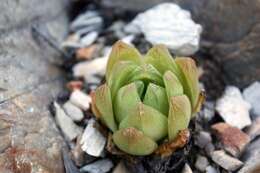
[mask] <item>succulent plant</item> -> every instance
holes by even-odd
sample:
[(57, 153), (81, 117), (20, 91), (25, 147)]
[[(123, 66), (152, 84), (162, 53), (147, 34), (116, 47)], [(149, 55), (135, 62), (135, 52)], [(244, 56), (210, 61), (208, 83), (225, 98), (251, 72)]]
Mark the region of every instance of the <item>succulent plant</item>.
[(190, 120), (200, 108), (201, 102), (199, 98), (198, 70), (193, 59), (185, 57), (177, 58), (173, 59), (166, 47), (163, 45), (157, 45), (150, 49), (146, 55), (142, 56), (135, 48), (119, 41), (113, 47), (107, 64), (106, 73), (106, 83), (98, 87), (93, 95), (92, 109), (96, 117), (105, 125), (109, 128), (113, 134), (112, 139), (116, 146), (121, 150), (132, 155), (148, 155), (152, 153), (157, 149), (158, 145), (162, 143), (166, 140), (171, 141), (175, 139), (180, 130), (184, 130), (188, 127)]

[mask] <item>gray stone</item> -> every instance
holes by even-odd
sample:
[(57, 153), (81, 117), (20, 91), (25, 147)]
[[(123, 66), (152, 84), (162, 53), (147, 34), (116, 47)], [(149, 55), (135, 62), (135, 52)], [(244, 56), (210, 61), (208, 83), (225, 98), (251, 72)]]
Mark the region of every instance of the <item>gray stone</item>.
[(216, 170), (217, 169), (212, 166), (208, 166), (206, 169), (206, 173), (218, 173), (218, 171)]
[(216, 109), (220, 115), (224, 120), (226, 122), (232, 126), (236, 127), (240, 129), (250, 125), (252, 123), (250, 118), (249, 111), (251, 107), (251, 105), (243, 99), (242, 95), (240, 91), (237, 87), (233, 86), (227, 86), (222, 97), (217, 100), (216, 105)]
[(239, 173), (258, 173), (260, 169), (260, 147), (259, 149), (260, 143), (260, 139), (258, 138), (250, 144), (249, 145), (244, 153), (242, 157), (242, 159), (245, 163), (243, 167), (237, 172)]
[(214, 147), (213, 143), (209, 143), (205, 146), (205, 150), (208, 156), (210, 156), (213, 151), (215, 150), (215, 145)]
[(258, 117), (258, 118), (254, 120), (251, 126), (247, 128), (246, 133), (250, 136), (251, 140), (252, 140), (259, 136), (260, 134), (260, 117)]
[(204, 172), (209, 164), (208, 159), (206, 157), (199, 155), (198, 156), (196, 160), (195, 165), (195, 166), (199, 171)]
[(135, 34), (138, 33), (143, 33), (147, 41), (153, 44), (165, 44), (169, 48), (177, 55), (192, 55), (197, 51), (199, 47), (200, 35), (202, 31), (202, 27), (194, 22), (191, 18), (191, 14), (187, 11), (182, 9), (177, 5), (173, 3), (163, 3), (148, 10), (143, 13), (138, 14), (132, 22), (126, 26), (125, 30), (126, 32)]
[(77, 33), (84, 34), (88, 32), (100, 30), (103, 24), (103, 20), (98, 13), (99, 12), (93, 11), (86, 11), (80, 15), (73, 21), (72, 22), (70, 28), (72, 31), (76, 31)]
[(212, 119), (215, 115), (215, 103), (213, 102), (206, 101), (204, 104), (204, 106), (201, 112), (200, 117), (201, 115), (203, 119), (207, 122), (211, 120), (212, 120)]
[(96, 127), (95, 124), (96, 123), (94, 119), (90, 119), (87, 126), (85, 129), (80, 142), (82, 150), (86, 152), (88, 154), (92, 156), (98, 157), (102, 155), (106, 143), (106, 139)]
[(195, 138), (195, 144), (201, 148), (207, 147), (205, 146), (213, 141), (212, 140), (210, 133), (209, 133), (205, 131), (200, 131), (199, 133)]
[(257, 81), (251, 84), (251, 85), (244, 89), (243, 94), (244, 97), (246, 101), (250, 103), (252, 107), (252, 109), (251, 109), (254, 116), (259, 116), (260, 118), (260, 82)]
[[(6, 173), (13, 172), (42, 172), (51, 173), (56, 172), (63, 173), (64, 169), (60, 149), (65, 145), (49, 111), (49, 104), (58, 94), (64, 88), (62, 72), (56, 66), (62, 61), (60, 57), (61, 53), (58, 49), (60, 43), (67, 31), (66, 29), (68, 20), (65, 12), (67, 4), (66, 0), (48, 1), (43, 1), (39, 6), (39, 1), (35, 0), (12, 1), (4, 0), (0, 3), (1, 16), (0, 17), (0, 115), (0, 135), (1, 141), (0, 150), (0, 172)], [(43, 35), (58, 47), (51, 45), (44, 40)]]
[(62, 108), (55, 102), (54, 101), (55, 113), (55, 118), (57, 123), (61, 129), (64, 134), (70, 141), (74, 139), (78, 136), (81, 135), (82, 131), (83, 131), (82, 128), (81, 128), (74, 123), (72, 119), (68, 116), (66, 114)]
[(80, 173), (79, 169), (77, 168), (75, 164), (70, 157), (68, 151), (67, 152), (64, 148), (62, 152), (63, 158), (63, 160), (66, 173)]
[(105, 173), (111, 170), (113, 166), (113, 164), (111, 160), (107, 159), (101, 159), (103, 160), (99, 160), (93, 163), (89, 164), (85, 166), (80, 169), (81, 172), (96, 173)]
[(68, 3), (64, 0), (58, 0), (54, 2), (49, 3), (48, 1), (42, 1), (40, 5), (39, 6), (39, 1), (35, 0), (12, 1), (6, 0), (2, 0), (4, 1), (1, 1), (0, 9), (1, 13), (0, 20), (1, 25), (0, 28), (0, 35), (6, 33), (7, 33), (11, 30), (15, 30), (18, 27), (23, 27), (27, 25), (27, 26), (32, 24), (32, 22), (44, 22), (52, 20), (54, 16), (58, 16), (57, 15), (62, 13)]
[(107, 29), (114, 32), (117, 37), (121, 39), (122, 38), (126, 36), (126, 34), (123, 29), (125, 26), (126, 24), (122, 21), (120, 20), (115, 22)]
[(189, 165), (186, 163), (183, 168), (182, 171), (182, 173), (193, 173), (193, 172)]
[(243, 164), (244, 163), (239, 160), (226, 154), (223, 150), (218, 150), (213, 152), (212, 151), (211, 157), (213, 161), (223, 168), (229, 171), (235, 171), (240, 168)]
[(63, 106), (64, 109), (67, 115), (74, 121), (81, 121), (84, 117), (84, 115), (81, 109), (76, 106), (69, 101), (67, 101)]
[(116, 7), (120, 7), (125, 10), (142, 11), (147, 9), (153, 7), (153, 6), (163, 2), (165, 2), (168, 0), (132, 0), (123, 2), (119, 0), (103, 0), (101, 1), (104, 6), (108, 7), (112, 8), (111, 7), (115, 8)]

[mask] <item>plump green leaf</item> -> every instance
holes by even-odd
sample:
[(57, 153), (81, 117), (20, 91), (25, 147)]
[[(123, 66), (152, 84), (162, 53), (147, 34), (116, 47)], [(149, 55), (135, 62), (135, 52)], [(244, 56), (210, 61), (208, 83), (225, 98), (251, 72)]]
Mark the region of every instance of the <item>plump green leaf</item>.
[(107, 82), (111, 90), (112, 100), (114, 101), (115, 96), (119, 89), (120, 88), (128, 83), (129, 83), (129, 78), (131, 77), (131, 73), (132, 73), (134, 69), (136, 69), (138, 66), (132, 62), (128, 61), (121, 61), (117, 63), (114, 66), (110, 76)]
[(108, 80), (115, 64), (118, 62), (123, 61), (130, 61), (136, 64), (141, 64), (142, 62), (141, 54), (140, 54), (138, 50), (131, 46), (121, 41), (117, 41), (112, 48), (107, 65), (106, 72), (106, 80)]
[(168, 50), (165, 45), (156, 45), (152, 48), (151, 48), (145, 56), (145, 62), (152, 65), (162, 74), (169, 70), (176, 74), (178, 74), (178, 71), (177, 66), (174, 61)]
[(156, 141), (160, 140), (161, 139), (167, 135), (167, 117), (155, 109), (140, 102), (136, 108), (135, 110), (131, 111), (131, 114), (124, 119), (120, 124), (119, 128), (122, 129), (129, 127), (133, 127), (141, 131), (147, 136), (151, 138)]
[(181, 83), (174, 73), (170, 71), (166, 71), (164, 75), (163, 76), (164, 83), (165, 85), (166, 93), (168, 97), (168, 101), (172, 96), (182, 95), (183, 93), (183, 87)]
[(183, 130), (187, 128), (188, 127), (191, 116), (191, 105), (189, 100), (187, 96), (185, 95), (181, 95), (179, 96), (175, 96), (171, 97), (170, 101), (170, 105), (168, 119), (168, 130), (169, 140), (173, 140), (176, 137), (180, 130)]
[(200, 91), (199, 89), (198, 74), (198, 69), (197, 69), (195, 61), (191, 58), (176, 58), (175, 60), (181, 72), (181, 76), (184, 89), (184, 93), (188, 96), (191, 102), (192, 106), (193, 110), (194, 109), (197, 103)]
[(112, 105), (112, 101), (109, 87), (105, 84), (103, 84), (96, 89), (95, 94), (95, 105), (98, 110), (98, 111), (100, 114), (100, 118), (103, 123), (107, 125), (108, 128), (114, 132), (117, 130), (117, 126), (115, 121), (114, 116)]
[(168, 115), (169, 108), (168, 104), (168, 100), (166, 92), (164, 88), (160, 86), (156, 85), (152, 83), (150, 83), (147, 88), (143, 101), (143, 103), (152, 107), (156, 109), (165, 115)]
[(146, 83), (152, 82), (159, 85), (163, 86), (163, 83), (162, 76), (152, 65), (148, 64), (144, 64), (140, 66), (139, 66), (132, 72), (130, 80), (131, 81), (141, 80)]
[(143, 156), (144, 155), (148, 155), (152, 153), (157, 147), (157, 144), (150, 138), (144, 135), (143, 132), (140, 131), (132, 127), (129, 128), (121, 129), (114, 133), (112, 138), (117, 147), (123, 151), (130, 154), (135, 155)]
[(116, 121), (119, 123), (131, 113), (136, 107), (140, 101), (141, 101), (138, 93), (137, 88), (135, 83), (131, 83), (119, 89), (115, 99), (114, 106)]

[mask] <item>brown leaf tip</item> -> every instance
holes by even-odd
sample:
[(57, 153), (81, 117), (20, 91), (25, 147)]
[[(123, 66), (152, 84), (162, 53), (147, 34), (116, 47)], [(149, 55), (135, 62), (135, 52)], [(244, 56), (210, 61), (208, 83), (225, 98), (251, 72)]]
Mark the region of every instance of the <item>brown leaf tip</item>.
[(136, 138), (138, 138), (142, 136), (142, 133), (134, 128), (132, 127), (130, 127), (123, 130), (123, 135), (127, 137), (135, 139)]
[(184, 147), (188, 142), (190, 137), (190, 133), (188, 129), (184, 129), (179, 132), (176, 138), (172, 141), (171, 141), (161, 144), (155, 152), (155, 154), (160, 155), (162, 157), (167, 157), (171, 155), (173, 153), (178, 149)]

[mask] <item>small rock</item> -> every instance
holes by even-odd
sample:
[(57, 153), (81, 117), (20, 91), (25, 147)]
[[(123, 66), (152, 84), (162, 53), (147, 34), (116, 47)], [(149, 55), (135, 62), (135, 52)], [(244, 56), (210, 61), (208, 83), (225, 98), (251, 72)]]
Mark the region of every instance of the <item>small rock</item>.
[(76, 77), (84, 77), (85, 81), (89, 83), (100, 83), (101, 79), (102, 78), (97, 76), (103, 76), (105, 75), (106, 65), (108, 60), (108, 56), (104, 56), (104, 57), (93, 59), (95, 60), (83, 62), (76, 64), (73, 68), (73, 75)]
[(99, 160), (93, 163), (89, 164), (85, 166), (80, 169), (81, 172), (96, 173), (105, 173), (111, 170), (113, 166), (113, 164), (111, 160), (107, 159), (101, 159), (103, 160)]
[(255, 119), (252, 125), (249, 127), (248, 128), (246, 131), (246, 133), (250, 136), (251, 140), (252, 140), (259, 136), (260, 134), (260, 117), (256, 119)]
[(55, 115), (56, 121), (59, 126), (64, 134), (70, 141), (74, 139), (79, 135), (82, 133), (82, 129), (75, 124), (70, 117), (66, 115), (64, 111), (58, 104), (59, 103), (54, 102), (54, 106), (56, 111)]
[(127, 44), (128, 44), (132, 45), (132, 41), (134, 40), (135, 36), (133, 35), (129, 35), (124, 37), (120, 40), (122, 41)]
[(81, 81), (71, 81), (66, 84), (66, 88), (70, 90), (71, 91), (77, 90), (81, 90), (83, 87), (83, 82)]
[(259, 173), (260, 167), (260, 138), (258, 138), (251, 143), (248, 146), (242, 157), (245, 162), (244, 166), (237, 172), (240, 173)]
[(86, 94), (79, 90), (76, 90), (71, 93), (69, 101), (73, 104), (77, 106), (83, 110), (85, 110), (89, 109), (90, 105), (89, 107), (90, 102), (91, 104), (91, 100), (90, 96), (86, 95)]
[(98, 32), (94, 31), (93, 31), (89, 33), (84, 36), (80, 39), (81, 47), (87, 47), (93, 44), (98, 37)]
[(206, 157), (199, 155), (197, 158), (195, 165), (195, 166), (199, 171), (203, 172), (207, 169), (206, 168), (209, 164), (208, 159)]
[(250, 139), (248, 135), (240, 130), (240, 129), (231, 126), (226, 123), (217, 123), (212, 126), (212, 128), (214, 131), (216, 135), (220, 140), (223, 145), (225, 150), (234, 156), (237, 157), (242, 153), (246, 146), (250, 141)]
[(69, 36), (63, 43), (62, 41), (61, 47), (64, 48), (79, 48), (83, 45), (80, 44), (80, 35), (75, 33), (70, 35)]
[(205, 150), (208, 156), (210, 156), (213, 151), (215, 150), (215, 146), (211, 143), (209, 143), (205, 146)]
[(240, 91), (237, 87), (233, 86), (227, 86), (225, 90), (224, 94), (221, 98), (217, 100), (216, 107), (216, 109), (222, 118), (229, 124), (240, 129), (241, 129), (251, 124), (251, 120), (249, 115), (249, 111), (251, 107), (249, 103), (244, 100)]
[(193, 172), (189, 165), (186, 163), (184, 166), (183, 170), (182, 168), (182, 173), (193, 173)]
[(97, 50), (97, 45), (91, 45), (91, 46), (78, 49), (76, 52), (76, 58), (82, 60), (80, 59), (87, 60), (91, 59), (93, 58), (95, 53)]
[(258, 116), (260, 116), (260, 82), (257, 81), (255, 82), (248, 87), (243, 91), (243, 95), (246, 101), (250, 103), (252, 107), (252, 112), (255, 117)]
[(98, 157), (101, 156), (102, 153), (104, 149), (106, 141), (106, 138), (100, 133), (98, 129), (95, 128), (95, 120), (91, 119), (88, 123), (88, 124), (85, 130), (84, 131), (80, 144), (82, 145), (82, 150), (86, 152), (88, 154), (92, 156)]
[(201, 148), (203, 148), (208, 144), (212, 142), (212, 139), (210, 133), (209, 133), (205, 131), (200, 131), (199, 133), (195, 138), (195, 144)]
[(214, 162), (223, 168), (229, 171), (235, 171), (243, 165), (243, 164), (244, 163), (239, 160), (226, 154), (223, 150), (219, 150), (212, 152), (212, 153), (211, 157)]
[(208, 122), (208, 121), (212, 120), (212, 119), (215, 115), (215, 104), (214, 102), (210, 102), (208, 101), (204, 103), (204, 106), (202, 110), (202, 115), (204, 120)]
[(123, 30), (123, 29), (126, 24), (122, 21), (117, 21), (113, 23), (108, 29), (110, 31), (112, 31), (116, 34), (114, 35), (121, 39), (122, 38), (126, 36), (126, 34)]
[(139, 33), (143, 33), (146, 39), (153, 44), (164, 44), (173, 51), (176, 55), (192, 55), (198, 50), (199, 46), (200, 35), (202, 31), (202, 27), (198, 24), (197, 24), (192, 21), (190, 12), (182, 9), (177, 5), (173, 3), (162, 3), (148, 10), (143, 13), (138, 14), (136, 18), (129, 24), (125, 28), (126, 32), (135, 34)]
[(85, 158), (84, 157), (85, 152), (81, 149), (81, 146), (80, 141), (82, 136), (78, 136), (77, 139), (76, 145), (75, 146), (71, 151), (73, 158), (74, 161), (77, 166), (82, 166), (84, 163)]
[(67, 115), (71, 117), (70, 118), (74, 121), (81, 121), (84, 117), (84, 115), (81, 109), (73, 104), (69, 101), (67, 101), (63, 106), (64, 109)]
[(71, 23), (70, 30), (72, 31), (76, 31), (81, 34), (84, 34), (91, 31), (95, 31), (100, 30), (103, 24), (103, 20), (98, 13), (99, 12), (93, 11), (88, 11), (80, 15)]
[(130, 173), (126, 167), (123, 161), (120, 161), (113, 171), (111, 172), (114, 173)]
[(206, 173), (218, 173), (218, 171), (216, 170), (217, 169), (212, 166), (208, 166), (206, 169)]
[[(68, 153), (68, 150), (67, 152), (64, 148), (62, 151), (62, 153), (65, 170), (66, 173), (80, 173), (80, 172), (74, 163), (71, 159)], [(39, 172), (38, 170), (37, 172)], [(41, 170), (40, 172), (42, 172)]]

